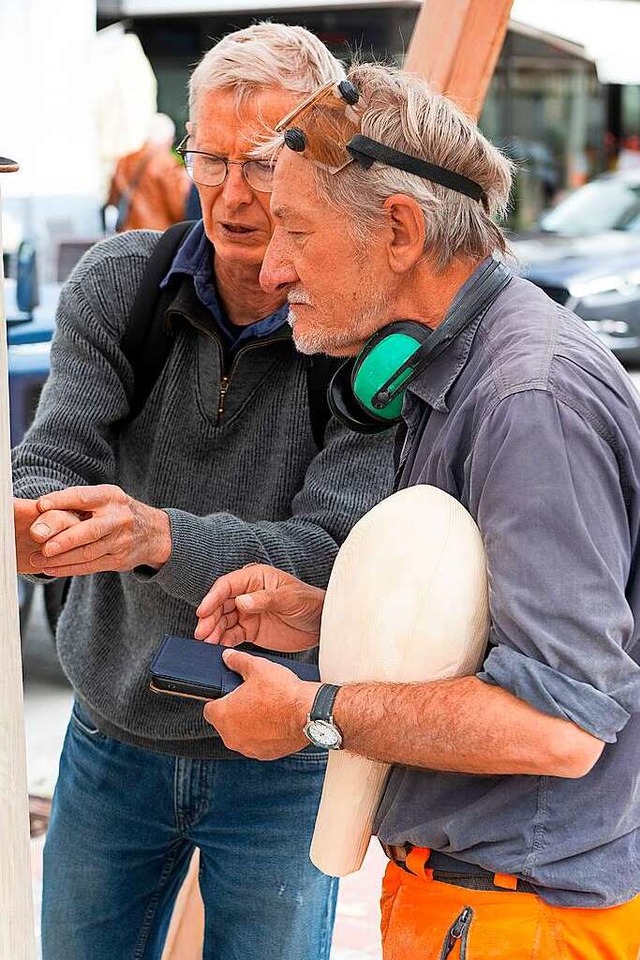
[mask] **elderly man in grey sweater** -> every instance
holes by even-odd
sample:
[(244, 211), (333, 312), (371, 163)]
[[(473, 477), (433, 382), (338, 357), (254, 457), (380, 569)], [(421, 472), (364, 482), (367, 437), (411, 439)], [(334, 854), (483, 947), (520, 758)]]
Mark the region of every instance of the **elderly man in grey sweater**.
[(234, 755), (204, 720), (199, 703), (148, 692), (149, 663), (164, 633), (194, 634), (197, 603), (218, 576), (252, 561), (272, 563), (311, 583), (325, 586), (339, 545), (360, 516), (391, 490), (391, 436), (363, 439), (330, 420), (320, 450), (311, 427), (306, 362), (295, 352), (286, 318), (286, 288), (265, 295), (257, 278), (273, 227), (269, 210), (271, 169), (249, 157), (255, 139), (320, 82), (341, 75), (339, 65), (316, 38), (299, 28), (264, 23), (228, 36), (208, 53), (192, 77), (186, 164), (199, 188), (204, 218), (188, 235), (162, 284), (169, 299), (164, 318), (174, 335), (170, 354), (140, 414), (130, 417), (135, 375), (121, 345), (132, 306), (158, 234), (136, 231), (105, 241), (83, 258), (62, 293), (48, 379), (33, 426), (14, 456), (18, 561), (23, 573), (74, 577), (58, 628), (59, 659), (74, 688), (75, 702), (61, 761), (44, 859), (43, 960), (105, 960), (161, 957), (171, 909), (194, 848), (200, 849), (200, 884), (206, 908), (204, 959), (323, 960), (328, 957), (336, 894), (335, 882), (317, 872), (307, 856), (324, 769), (323, 751), (312, 748), (267, 765)]

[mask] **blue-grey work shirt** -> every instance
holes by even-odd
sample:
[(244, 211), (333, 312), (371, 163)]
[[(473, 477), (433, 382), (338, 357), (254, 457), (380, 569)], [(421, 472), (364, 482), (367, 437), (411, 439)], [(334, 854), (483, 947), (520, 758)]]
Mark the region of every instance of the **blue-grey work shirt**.
[(497, 872), (517, 874), (535, 884), (544, 899), (557, 905), (600, 907), (624, 902), (640, 892), (640, 405), (634, 387), (621, 366), (577, 317), (554, 303), (529, 282), (515, 277), (481, 318), (477, 318), (409, 388), (405, 408), (407, 428), (400, 485), (432, 484), (451, 494), (467, 508), (480, 527), (488, 564), (491, 625), (488, 651), (478, 678), (504, 688), (544, 713), (568, 719), (606, 743), (602, 755), (588, 775), (579, 779), (526, 775), (481, 776), (394, 767), (375, 825), (381, 841), (430, 847)]

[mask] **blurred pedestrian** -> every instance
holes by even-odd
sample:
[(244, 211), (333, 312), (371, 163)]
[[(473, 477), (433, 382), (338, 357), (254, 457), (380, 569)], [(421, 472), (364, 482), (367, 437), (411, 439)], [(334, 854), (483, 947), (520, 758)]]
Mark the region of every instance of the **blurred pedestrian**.
[(640, 167), (640, 136), (633, 134), (624, 138), (621, 148), (618, 155), (618, 170), (622, 171), (631, 170), (638, 170)]
[(146, 140), (140, 149), (121, 158), (117, 163), (111, 183), (107, 205), (117, 206), (118, 214), (115, 226), (116, 232), (144, 228), (162, 230), (183, 219), (186, 200), (189, 188), (189, 179), (184, 169), (172, 152), (172, 147), (175, 135), (175, 126), (170, 117), (162, 113), (158, 113), (152, 118)]

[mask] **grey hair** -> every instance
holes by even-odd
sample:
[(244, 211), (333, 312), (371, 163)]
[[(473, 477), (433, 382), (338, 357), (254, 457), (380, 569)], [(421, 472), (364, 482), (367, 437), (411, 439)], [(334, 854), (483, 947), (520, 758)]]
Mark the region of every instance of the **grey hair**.
[(382, 204), (390, 196), (397, 193), (413, 197), (422, 209), (426, 233), (425, 250), (437, 270), (444, 270), (455, 258), (482, 259), (498, 250), (505, 254), (507, 248), (503, 233), (493, 219), (503, 217), (508, 207), (512, 178), (512, 163), (481, 134), (476, 125), (449, 100), (434, 91), (420, 78), (393, 68), (374, 64), (360, 64), (349, 70), (349, 78), (361, 93), (364, 108), (361, 120), (361, 133), (390, 147), (448, 169), (477, 182), (486, 193), (486, 204), (410, 173), (376, 162), (367, 171), (354, 162), (335, 175), (319, 167), (315, 168), (321, 201), (351, 215), (345, 220), (354, 239), (364, 244), (369, 231), (385, 221), (385, 213)]
[(189, 110), (191, 119), (195, 120), (197, 103), (202, 94), (218, 89), (233, 88), (239, 105), (257, 91), (267, 88), (281, 88), (303, 97), (331, 79), (342, 79), (345, 75), (344, 67), (315, 35), (303, 27), (264, 21), (226, 35), (206, 53), (192, 74), (189, 85)]

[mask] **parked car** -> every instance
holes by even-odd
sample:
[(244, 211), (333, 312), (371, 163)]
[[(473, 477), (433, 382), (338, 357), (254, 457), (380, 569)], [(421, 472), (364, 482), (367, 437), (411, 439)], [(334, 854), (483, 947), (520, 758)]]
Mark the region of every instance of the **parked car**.
[[(42, 387), (49, 373), (49, 354), (55, 323), (55, 313), (59, 292), (59, 284), (51, 284), (38, 288), (34, 254), (27, 243), (19, 249), (17, 278), (6, 279), (4, 289), (7, 324), (11, 446), (19, 444), (34, 416)], [(26, 625), (34, 593), (33, 585), (18, 577), (18, 585), (21, 627)], [(45, 588), (45, 605), (50, 613), (49, 619), (52, 624), (55, 619), (55, 603), (60, 590), (59, 582), (55, 581)]]
[(626, 364), (640, 363), (640, 169), (600, 176), (570, 194), (554, 208), (543, 215), (533, 231), (510, 240), (518, 260), (517, 271), (542, 288), (555, 301), (565, 305), (583, 319), (600, 339)]

